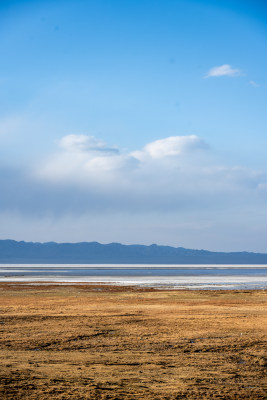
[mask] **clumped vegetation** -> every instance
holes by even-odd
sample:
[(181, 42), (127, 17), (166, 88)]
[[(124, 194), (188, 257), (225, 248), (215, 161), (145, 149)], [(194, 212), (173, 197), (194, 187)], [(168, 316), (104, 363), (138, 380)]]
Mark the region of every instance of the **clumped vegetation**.
[(30, 286), (22, 284), (1, 284), (0, 289), (0, 305), (1, 309), (0, 328), (0, 399), (76, 399), (158, 399), (265, 399), (267, 392), (267, 348), (266, 341), (267, 311), (267, 291), (162, 291), (112, 287), (97, 285), (72, 285), (68, 286), (50, 285)]

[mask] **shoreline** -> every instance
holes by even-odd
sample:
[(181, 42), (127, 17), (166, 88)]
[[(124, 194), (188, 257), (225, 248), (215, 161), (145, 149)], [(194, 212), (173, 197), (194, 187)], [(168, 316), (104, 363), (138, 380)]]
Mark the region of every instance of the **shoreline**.
[(71, 288), (97, 291), (114, 292), (147, 292), (190, 292), (194, 291), (201, 292), (235, 293), (250, 292), (267, 292), (267, 287), (259, 288), (218, 288), (214, 287), (210, 288), (196, 287), (181, 287), (155, 286), (151, 285), (147, 286), (138, 285), (114, 284), (102, 282), (67, 282), (45, 281), (34, 281), (30, 282), (24, 281), (19, 282), (15, 281), (4, 282), (0, 281), (0, 290), (11, 289), (24, 290), (31, 289), (55, 289), (59, 288), (64, 289)]
[(112, 277), (106, 277), (105, 279), (98, 277), (93, 277), (81, 279), (80, 277), (72, 278), (62, 278), (47, 277), (43, 278), (37, 277), (13, 277), (0, 278), (0, 285), (9, 284), (31, 286), (45, 285), (56, 286), (71, 286), (75, 285), (86, 286), (121, 287), (127, 287), (160, 290), (176, 291), (183, 290), (195, 291), (202, 290), (215, 291), (228, 290), (267, 290), (267, 281), (263, 280), (263, 281), (258, 277), (253, 279), (245, 277), (243, 280), (239, 278), (217, 280), (213, 278), (209, 279), (203, 277), (191, 279), (187, 278), (183, 280), (182, 277), (171, 279), (171, 277), (164, 279), (161, 277), (152, 277), (148, 279), (141, 278), (139, 279), (128, 279), (124, 277), (120, 279)]

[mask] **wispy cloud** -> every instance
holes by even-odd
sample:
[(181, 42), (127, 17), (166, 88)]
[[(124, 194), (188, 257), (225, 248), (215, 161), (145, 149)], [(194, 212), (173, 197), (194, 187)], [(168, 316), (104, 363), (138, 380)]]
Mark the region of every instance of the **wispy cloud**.
[(235, 77), (242, 76), (243, 74), (241, 70), (239, 69), (232, 68), (229, 64), (223, 64), (225, 65), (218, 66), (211, 68), (205, 76), (204, 78), (217, 77), (227, 76), (231, 77)]
[(77, 135), (71, 134), (63, 137), (59, 142), (59, 146), (63, 149), (70, 152), (90, 152), (117, 153), (118, 149), (114, 146), (115, 147), (107, 147), (106, 143), (100, 140), (99, 140), (92, 136), (82, 135)]
[(13, 115), (0, 119), (0, 136), (8, 136), (13, 135), (17, 133), (20, 127), (26, 128), (28, 124), (28, 120), (24, 117), (15, 115)]
[(254, 81), (252, 80), (250, 80), (249, 83), (250, 85), (256, 88), (260, 87), (260, 85)]

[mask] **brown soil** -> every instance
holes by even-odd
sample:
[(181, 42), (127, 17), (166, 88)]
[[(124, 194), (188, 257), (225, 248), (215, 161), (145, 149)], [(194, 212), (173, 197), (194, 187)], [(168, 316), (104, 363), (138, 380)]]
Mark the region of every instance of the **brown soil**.
[(66, 286), (52, 285), (28, 286), (24, 284), (0, 284), (0, 399), (75, 399), (156, 399), (266, 399), (267, 395), (267, 347), (266, 343), (267, 311), (267, 291), (173, 291), (141, 290), (126, 287), (120, 288), (97, 285), (72, 285)]

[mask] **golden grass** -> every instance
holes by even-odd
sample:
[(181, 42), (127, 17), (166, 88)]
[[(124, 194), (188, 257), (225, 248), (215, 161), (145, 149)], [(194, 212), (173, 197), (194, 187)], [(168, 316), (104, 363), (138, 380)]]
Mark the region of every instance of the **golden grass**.
[(266, 369), (267, 291), (162, 291), (87, 285), (56, 286), (48, 285), (31, 287), (21, 284), (1, 284), (0, 289), (0, 352), (0, 399), (9, 399), (142, 399), (266, 399), (267, 391)]

